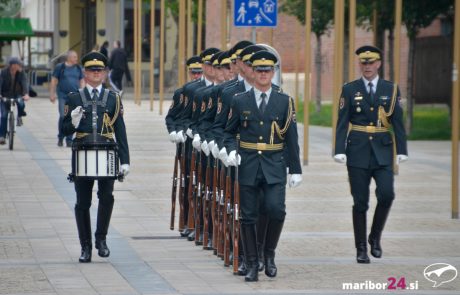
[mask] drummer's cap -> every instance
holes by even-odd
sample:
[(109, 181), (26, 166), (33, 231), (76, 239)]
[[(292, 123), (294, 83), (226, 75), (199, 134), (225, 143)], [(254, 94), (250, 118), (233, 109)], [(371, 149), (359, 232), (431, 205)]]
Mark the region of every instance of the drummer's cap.
[(201, 73), (203, 72), (202, 67), (201, 57), (199, 56), (193, 56), (189, 58), (186, 63), (188, 70), (193, 73)]
[(266, 71), (273, 70), (274, 67), (277, 61), (277, 57), (272, 53), (268, 51), (264, 50), (255, 53), (251, 56), (250, 61), (254, 70), (257, 71)]
[(202, 63), (205, 64), (212, 65), (211, 60), (211, 59), (213, 56), (215, 54), (220, 51), (218, 48), (211, 47), (204, 50), (200, 55), (200, 56), (202, 59)]
[(107, 57), (99, 52), (91, 52), (82, 57), (81, 61), (84, 68), (90, 70), (103, 70), (106, 68), (107, 64)]
[(261, 47), (256, 45), (251, 45), (247, 47), (246, 47), (241, 51), (240, 55), (241, 61), (249, 65), (251, 64), (251, 62), (250, 60), (251, 56), (257, 52), (264, 50), (265, 49)]
[(244, 48), (255, 44), (247, 40), (242, 40), (237, 43), (230, 49), (229, 54), (231, 60), (234, 61), (238, 58), (240, 58), (240, 54)]
[(381, 59), (381, 57), (382, 53), (380, 49), (376, 47), (368, 45), (366, 45), (359, 48), (354, 53), (358, 56), (360, 63), (371, 63)]

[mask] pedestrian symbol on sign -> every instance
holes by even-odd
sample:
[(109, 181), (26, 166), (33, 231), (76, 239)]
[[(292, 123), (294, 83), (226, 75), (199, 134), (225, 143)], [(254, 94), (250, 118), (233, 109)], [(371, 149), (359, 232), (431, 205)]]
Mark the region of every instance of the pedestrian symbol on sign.
[(277, 0), (234, 0), (234, 24), (235, 26), (274, 27), (277, 25)]

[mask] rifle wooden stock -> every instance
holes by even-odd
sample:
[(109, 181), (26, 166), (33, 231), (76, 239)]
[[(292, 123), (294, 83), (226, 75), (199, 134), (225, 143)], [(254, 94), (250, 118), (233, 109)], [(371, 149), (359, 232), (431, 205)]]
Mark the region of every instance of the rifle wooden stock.
[(232, 189), (231, 182), (231, 167), (229, 166), (227, 171), (226, 180), (225, 206), (224, 219), (224, 239), (225, 237), (224, 244), (224, 266), (229, 266), (230, 264), (230, 247), (231, 239), (230, 235), (231, 235), (230, 229), (231, 215), (231, 187)]
[(193, 198), (194, 193), (194, 189), (196, 181), (196, 153), (194, 149), (192, 151), (190, 166), (190, 172), (188, 190), (188, 194), (187, 192), (189, 202), (188, 219), (187, 223), (190, 230), (193, 230), (195, 227), (195, 209), (194, 196)]
[(201, 231), (201, 212), (202, 190), (202, 169), (203, 169), (202, 165), (201, 152), (198, 152), (198, 158), (197, 179), (196, 199), (195, 214), (195, 244), (198, 245), (200, 244), (199, 239), (200, 239)]
[(218, 207), (218, 214), (219, 224), (218, 239), (217, 256), (223, 259), (224, 255), (224, 231), (225, 199), (226, 188), (225, 186), (226, 180), (225, 169), (225, 165), (222, 165), (220, 173), (219, 184), (220, 193), (219, 195), (220, 197)]
[[(238, 268), (239, 246), (239, 242), (238, 244), (240, 233), (239, 215), (240, 213), (240, 201), (238, 173), (238, 164), (235, 168), (234, 192), (233, 218), (233, 273), (238, 275)], [(238, 149), (237, 154), (238, 156)]]
[(185, 227), (185, 201), (184, 197), (185, 185), (185, 179), (186, 175), (185, 168), (185, 154), (186, 156), (185, 147), (185, 143), (182, 143), (181, 147), (181, 151), (179, 161), (180, 165), (180, 176), (179, 197), (179, 204), (180, 208), (179, 213), (179, 231), (183, 231)]
[(218, 208), (219, 196), (219, 192), (218, 173), (219, 175), (218, 167), (219, 159), (214, 159), (213, 175), (213, 179), (212, 183), (213, 187), (212, 199), (211, 212), (211, 216), (213, 224), (212, 246), (214, 250), (214, 254), (217, 254), (218, 234), (219, 225), (218, 218)]
[(179, 149), (177, 144), (176, 147), (176, 153), (174, 161), (173, 182), (172, 182), (171, 203), (170, 225), (170, 230), (174, 230), (175, 212), (176, 199), (177, 191), (177, 181), (178, 171), (179, 153)]
[(210, 159), (211, 155), (207, 156), (207, 161), (205, 177), (205, 190), (203, 198), (203, 248), (205, 249), (211, 249), (209, 248), (208, 248), (209, 236), (209, 214), (211, 210), (210, 206), (211, 190), (211, 170)]

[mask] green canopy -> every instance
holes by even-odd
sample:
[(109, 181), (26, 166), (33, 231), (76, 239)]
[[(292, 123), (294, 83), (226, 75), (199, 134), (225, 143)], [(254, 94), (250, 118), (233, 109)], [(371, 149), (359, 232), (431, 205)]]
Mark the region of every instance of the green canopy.
[(25, 39), (25, 37), (32, 36), (34, 35), (30, 22), (29, 18), (0, 18), (0, 41), (4, 41), (21, 40)]

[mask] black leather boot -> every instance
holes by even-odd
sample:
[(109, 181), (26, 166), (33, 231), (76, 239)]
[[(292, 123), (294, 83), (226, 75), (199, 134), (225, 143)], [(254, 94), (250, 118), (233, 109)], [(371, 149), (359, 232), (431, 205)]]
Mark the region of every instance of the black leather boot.
[(97, 228), (95, 234), (95, 248), (98, 249), (98, 255), (101, 257), (109, 257), (110, 251), (108, 247), (106, 242), (106, 238), (111, 217), (113, 209), (113, 202), (107, 204), (103, 204), (99, 202), (98, 210), (97, 223)]
[(238, 263), (238, 275), (241, 276), (246, 276), (247, 272), (244, 255), (244, 247), (242, 242), (242, 238), (241, 234), (238, 241), (239, 247), (238, 245), (239, 250)]
[(371, 263), (367, 253), (366, 232), (366, 212), (357, 212), (353, 209), (353, 222), (354, 230), (355, 244), (357, 251), (357, 263)]
[(265, 257), (265, 274), (269, 277), (276, 277), (277, 273), (277, 268), (274, 261), (275, 256), (275, 252), (281, 233), (284, 223), (284, 221), (274, 219), (270, 219), (268, 223), (267, 236), (265, 240), (265, 249), (264, 253)]
[(187, 235), (187, 240), (190, 241), (195, 241), (195, 230), (191, 230), (188, 236)]
[(245, 281), (250, 282), (258, 281), (258, 262), (257, 243), (257, 239), (256, 224), (241, 224), (241, 234), (242, 240), (245, 256), (245, 260), (247, 271), (247, 273), (245, 277)]
[(89, 209), (85, 210), (82, 210), (75, 207), (75, 214), (80, 243), (81, 245), (81, 255), (78, 262), (85, 263), (91, 262), (92, 251), (91, 230), (91, 225), (90, 214)]
[(391, 206), (385, 207), (378, 204), (375, 210), (371, 232), (369, 236), (368, 241), (371, 247), (371, 255), (377, 258), (381, 258), (382, 254), (382, 249), (380, 243), (382, 231), (383, 231)]
[(265, 266), (264, 261), (264, 254), (265, 242), (267, 234), (267, 231), (269, 220), (265, 214), (259, 214), (259, 216), (257, 224), (257, 241), (259, 258), (258, 262), (259, 264), (258, 268), (259, 272), (263, 271)]

